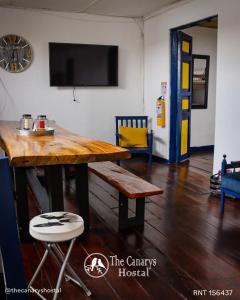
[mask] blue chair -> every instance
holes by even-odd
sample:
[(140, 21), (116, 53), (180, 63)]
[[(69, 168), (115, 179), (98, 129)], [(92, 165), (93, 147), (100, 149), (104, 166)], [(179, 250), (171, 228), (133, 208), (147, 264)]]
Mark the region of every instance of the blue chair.
[[(225, 196), (226, 194), (240, 199), (240, 172), (235, 170), (239, 168), (240, 168), (240, 161), (232, 161), (229, 165), (226, 160), (226, 155), (223, 155), (223, 158), (221, 172), (222, 179), (221, 180), (221, 213), (224, 213)], [(228, 174), (227, 170), (231, 170)]]
[[(13, 191), (13, 186), (11, 178), (9, 166), (9, 159), (5, 157), (0, 159), (0, 248), (2, 256), (2, 261), (4, 269), (4, 275), (6, 288), (11, 289), (26, 289), (27, 287), (26, 282), (24, 276), (23, 264), (21, 254), (19, 237), (18, 232), (17, 222), (14, 204)], [(10, 293), (7, 295), (7, 299), (11, 299), (22, 300), (28, 299), (27, 294), (23, 293)]]
[[(120, 137), (119, 132), (119, 126), (125, 126), (135, 128), (148, 128), (148, 117), (146, 116), (117, 116), (115, 117), (116, 123), (116, 145), (120, 146), (119, 145), (119, 141)], [(152, 161), (153, 138), (153, 132), (154, 131), (150, 130), (147, 135), (147, 141), (148, 147), (144, 148), (128, 148), (132, 154), (147, 154), (149, 159), (148, 160), (149, 165), (151, 165)]]

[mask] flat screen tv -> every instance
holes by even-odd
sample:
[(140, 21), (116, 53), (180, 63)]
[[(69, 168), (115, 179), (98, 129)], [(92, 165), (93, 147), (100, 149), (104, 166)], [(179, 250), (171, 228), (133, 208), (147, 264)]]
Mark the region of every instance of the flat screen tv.
[(59, 87), (63, 86), (67, 87), (86, 86), (118, 86), (118, 46), (97, 45), (81, 44), (59, 43), (49, 43), (49, 56), (50, 78), (50, 86), (55, 86)]

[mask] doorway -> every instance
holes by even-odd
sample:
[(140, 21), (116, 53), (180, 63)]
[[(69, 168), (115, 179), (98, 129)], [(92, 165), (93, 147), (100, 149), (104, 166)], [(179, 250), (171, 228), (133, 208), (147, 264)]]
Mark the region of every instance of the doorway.
[[(215, 52), (211, 52), (213, 47), (208, 51), (208, 36), (215, 32), (217, 37), (217, 16), (213, 16), (202, 20), (171, 29), (171, 97), (170, 120), (170, 137), (169, 162), (180, 162), (189, 158), (191, 151), (213, 149), (215, 124), (214, 125), (216, 96), (213, 92), (216, 87), (216, 47)], [(211, 71), (209, 76), (209, 66)], [(203, 37), (206, 33), (206, 37)]]

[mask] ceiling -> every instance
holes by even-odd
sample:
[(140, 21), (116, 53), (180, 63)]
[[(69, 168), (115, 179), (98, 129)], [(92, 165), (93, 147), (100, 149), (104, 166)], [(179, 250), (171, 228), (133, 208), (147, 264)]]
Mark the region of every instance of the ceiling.
[(37, 9), (47, 9), (55, 11), (73, 12), (94, 14), (103, 15), (113, 16), (134, 17), (141, 17), (146, 16), (155, 12), (167, 6), (181, 2), (183, 0), (0, 0), (0, 6)]

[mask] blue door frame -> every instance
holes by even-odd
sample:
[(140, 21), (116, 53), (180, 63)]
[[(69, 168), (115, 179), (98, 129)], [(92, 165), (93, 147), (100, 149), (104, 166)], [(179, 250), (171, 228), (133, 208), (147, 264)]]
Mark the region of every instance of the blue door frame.
[(177, 76), (178, 61), (178, 57), (177, 52), (178, 54), (177, 30), (171, 30), (170, 34), (171, 40), (171, 87), (170, 108), (170, 134), (169, 155), (169, 162), (171, 163), (175, 163), (176, 161), (176, 140), (177, 132), (176, 128), (177, 120), (177, 85), (178, 81)]
[(177, 154), (180, 150), (176, 148), (179, 147), (179, 142), (177, 142), (179, 129), (178, 103), (178, 86), (179, 82), (178, 73), (178, 31), (194, 26), (210, 21), (218, 16), (215, 15), (193, 22), (177, 27), (170, 29), (171, 49), (171, 71), (170, 69), (171, 75), (171, 82), (170, 87), (171, 85), (170, 108), (170, 132), (169, 155), (169, 163), (177, 163), (179, 158)]
[[(192, 83), (192, 37), (178, 30), (176, 30), (171, 32), (172, 42), (172, 62), (171, 69), (173, 76), (171, 83), (171, 96), (175, 96), (174, 107), (171, 102), (171, 123), (170, 130), (174, 131), (169, 135), (175, 137), (170, 142), (170, 162), (181, 162), (189, 157), (190, 149), (191, 111)], [(187, 48), (184, 52), (183, 47), (184, 43), (187, 44)], [(187, 70), (182, 69), (185, 64), (188, 67)], [(184, 76), (184, 74), (188, 76)], [(183, 106), (185, 103), (185, 107)], [(174, 148), (173, 145), (174, 142)]]

